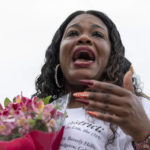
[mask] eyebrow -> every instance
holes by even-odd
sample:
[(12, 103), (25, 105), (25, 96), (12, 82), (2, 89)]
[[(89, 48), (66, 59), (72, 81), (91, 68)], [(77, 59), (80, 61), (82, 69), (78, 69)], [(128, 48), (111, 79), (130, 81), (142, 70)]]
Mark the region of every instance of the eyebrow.
[(73, 24), (68, 27), (66, 28), (68, 29), (72, 27), (80, 27), (78, 28), (82, 27), (78, 24)]
[[(102, 27), (96, 24), (92, 24), (91, 27), (94, 28), (99, 28), (105, 31), (106, 30)], [(82, 27), (78, 24), (74, 24), (70, 25), (67, 29), (68, 29), (72, 27), (76, 27), (80, 28)]]
[(105, 31), (106, 30), (102, 27), (96, 24), (92, 24), (91, 27), (94, 28), (99, 28)]

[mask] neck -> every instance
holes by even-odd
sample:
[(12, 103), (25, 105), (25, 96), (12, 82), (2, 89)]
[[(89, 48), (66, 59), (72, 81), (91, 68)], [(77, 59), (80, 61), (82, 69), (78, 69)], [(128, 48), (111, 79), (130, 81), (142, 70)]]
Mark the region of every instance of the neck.
[(65, 84), (65, 89), (67, 93), (70, 92), (70, 93), (79, 92), (85, 91), (88, 87), (84, 85), (78, 85), (80, 84), (76, 85), (78, 84), (75, 85), (68, 83)]
[(66, 84), (65, 87), (67, 93), (71, 93), (70, 99), (70, 103), (68, 104), (68, 108), (75, 108), (84, 107), (84, 105), (76, 101), (75, 102), (75, 97), (72, 96), (73, 93), (77, 92), (81, 92), (86, 90), (87, 88), (87, 86), (80, 85), (76, 85)]

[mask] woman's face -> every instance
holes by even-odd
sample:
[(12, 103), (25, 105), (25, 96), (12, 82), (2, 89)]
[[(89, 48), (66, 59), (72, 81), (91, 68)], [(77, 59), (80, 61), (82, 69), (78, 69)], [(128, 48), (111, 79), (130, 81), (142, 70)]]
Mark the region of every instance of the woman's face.
[(66, 84), (74, 85), (78, 85), (80, 80), (83, 79), (99, 79), (104, 71), (105, 68), (108, 62), (109, 56), (110, 56), (111, 44), (109, 39), (107, 27), (105, 25), (99, 18), (93, 15), (87, 14), (83, 14), (76, 16), (67, 26), (60, 44), (60, 51), (59, 56), (61, 68), (66, 80)]

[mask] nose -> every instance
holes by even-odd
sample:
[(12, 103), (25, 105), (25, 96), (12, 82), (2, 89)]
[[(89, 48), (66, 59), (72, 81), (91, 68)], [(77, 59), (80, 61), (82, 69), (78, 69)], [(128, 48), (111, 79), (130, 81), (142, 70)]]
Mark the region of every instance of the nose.
[(77, 42), (77, 44), (83, 44), (92, 45), (92, 42), (88, 35), (84, 34), (80, 36)]

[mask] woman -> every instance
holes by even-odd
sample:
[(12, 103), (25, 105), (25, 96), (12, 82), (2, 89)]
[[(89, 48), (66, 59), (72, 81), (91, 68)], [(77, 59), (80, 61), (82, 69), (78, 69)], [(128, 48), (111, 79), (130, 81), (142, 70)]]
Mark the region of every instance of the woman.
[[(62, 142), (60, 148), (62, 150), (66, 149), (70, 150), (74, 149), (81, 150), (101, 150), (108, 149), (113, 150), (134, 149), (131, 141), (134, 141), (134, 145), (138, 150), (139, 146), (149, 146), (147, 142), (150, 132), (150, 122), (148, 116), (149, 111), (144, 106), (149, 104), (146, 99), (145, 100), (141, 91), (140, 93), (135, 77), (132, 77), (133, 71), (130, 63), (124, 56), (125, 50), (118, 31), (114, 24), (106, 15), (101, 12), (95, 11), (77, 11), (69, 16), (60, 27), (57, 31), (51, 43), (46, 52), (46, 60), (41, 72), (41, 74), (36, 81), (37, 96), (42, 97), (52, 95), (54, 100), (68, 93), (71, 93), (71, 98), (67, 111), (69, 116), (66, 121), (66, 126)], [(147, 143), (145, 145), (141, 142)]]

